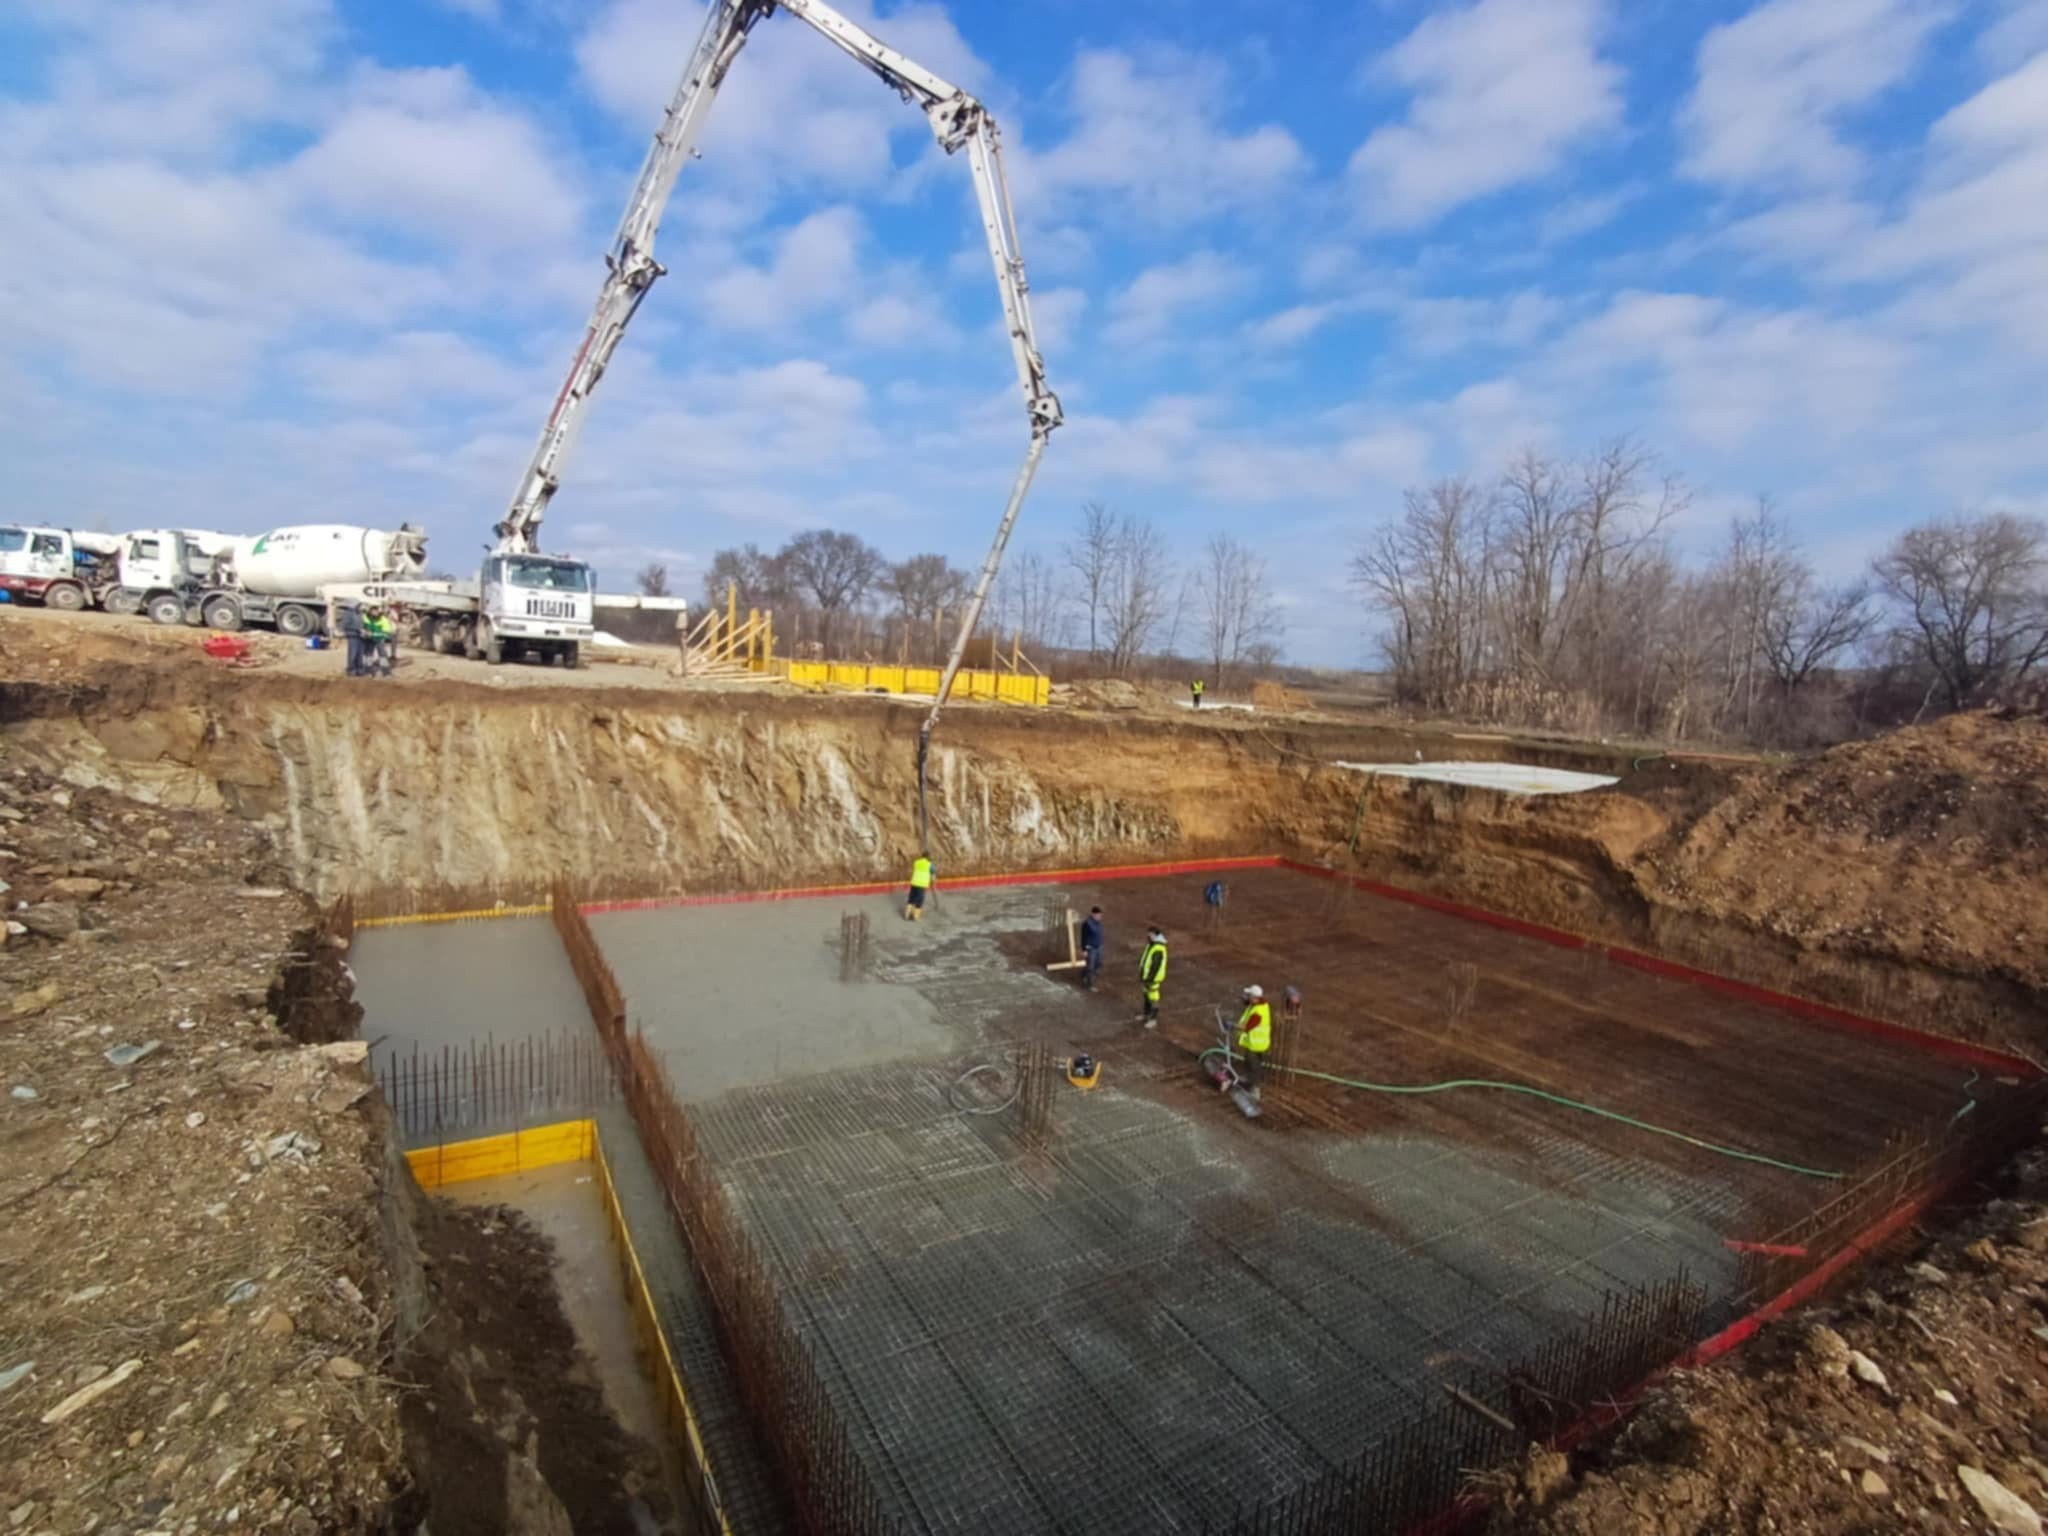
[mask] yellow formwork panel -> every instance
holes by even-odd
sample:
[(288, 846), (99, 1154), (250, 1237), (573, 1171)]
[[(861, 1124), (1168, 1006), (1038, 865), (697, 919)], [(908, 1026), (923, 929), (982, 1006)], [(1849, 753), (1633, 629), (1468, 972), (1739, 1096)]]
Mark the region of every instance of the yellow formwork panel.
[[(936, 695), (943, 676), (942, 669), (932, 668), (791, 660), (786, 667), (789, 682), (804, 687), (830, 687), (913, 695)], [(972, 700), (992, 700), (1042, 707), (1050, 704), (1050, 680), (1041, 675), (1012, 674), (964, 668), (955, 678), (955, 696)]]
[(683, 1435), (689, 1454), (684, 1471), (692, 1493), (719, 1536), (732, 1536), (703, 1440), (622, 1211), (594, 1120), (585, 1119), (408, 1152), (406, 1156), (418, 1182), (427, 1189), (558, 1164), (587, 1161), (595, 1163), (610, 1230), (618, 1249), (630, 1307), (642, 1348), (654, 1363), (655, 1386), (670, 1426)]
[(595, 1160), (609, 1224), (620, 1254), (637, 1335), (643, 1351), (654, 1364), (655, 1383), (669, 1429), (682, 1433), (689, 1453), (684, 1471), (691, 1491), (711, 1528), (723, 1536), (732, 1536), (732, 1527), (725, 1513), (703, 1437), (678, 1370), (619, 1201), (600, 1137), (595, 1140)]
[(511, 905), (460, 911), (361, 918), (355, 920), (354, 926), (357, 930), (375, 928), (477, 921), (499, 918), (544, 915), (551, 911), (550, 905)]
[(517, 1132), (419, 1149), (405, 1154), (420, 1186), (428, 1189), (591, 1158), (594, 1141), (594, 1122), (585, 1118)]

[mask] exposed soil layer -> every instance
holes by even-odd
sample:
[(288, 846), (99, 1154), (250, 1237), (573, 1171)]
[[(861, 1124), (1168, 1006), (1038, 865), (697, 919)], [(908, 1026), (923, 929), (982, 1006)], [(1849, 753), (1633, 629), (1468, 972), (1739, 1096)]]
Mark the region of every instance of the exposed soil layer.
[(266, 882), (279, 876), (260, 830), (230, 818), (157, 809), (51, 783), (0, 743), (0, 877), (16, 922), (0, 972), (0, 1394), (0, 1506), (23, 1531), (261, 1529), (307, 1532), (384, 1529), (399, 1485), (397, 1396), (379, 1363), (398, 1304), (380, 1225), (381, 1128), (358, 1046), (295, 1050), (265, 1008), (311, 915), (299, 899)]
[(2022, 1161), (2018, 1196), (1961, 1217), (1918, 1255), (1864, 1277), (1860, 1290), (1837, 1307), (1811, 1310), (1767, 1332), (1722, 1368), (1676, 1375), (1617, 1436), (1575, 1456), (1533, 1455), (1505, 1494), (1492, 1530), (1542, 1536), (1700, 1536), (1769, 1530), (1839, 1536), (1884, 1531), (2017, 1531), (2037, 1529), (2048, 1498), (2048, 1358), (2039, 1335), (2048, 1314), (2048, 1216), (2039, 1157)]
[(423, 1199), (414, 1208), (413, 1221), (427, 1265), (425, 1324), (407, 1347), (405, 1362), (417, 1389), (404, 1394), (399, 1404), (413, 1491), (406, 1517), (426, 1522), (438, 1536), (494, 1536), (509, 1531), (628, 1536), (678, 1529), (654, 1450), (621, 1430), (589, 1361), (581, 1352), (556, 1290), (551, 1245), (518, 1212)]

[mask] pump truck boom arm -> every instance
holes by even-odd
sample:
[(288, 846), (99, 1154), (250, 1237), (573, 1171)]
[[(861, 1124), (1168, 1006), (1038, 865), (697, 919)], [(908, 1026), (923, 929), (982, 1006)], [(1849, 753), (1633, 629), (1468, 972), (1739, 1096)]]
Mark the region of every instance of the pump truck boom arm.
[(712, 0), (710, 12), (649, 152), (607, 257), (607, 275), (588, 329), (506, 516), (496, 527), (500, 553), (537, 553), (538, 531), (593, 392), (646, 293), (665, 270), (652, 255), (661, 214), (723, 82), (754, 26), (778, 8), (801, 20), (924, 112), (939, 145), (948, 155), (966, 149), (1030, 429), (1030, 444), (962, 619), (932, 708), (921, 729), (918, 750), (918, 810), (921, 841), (927, 831), (926, 766), (931, 738), (1001, 563), (1001, 559), (1051, 432), (1062, 424), (1061, 405), (1047, 383), (1030, 311), (1026, 276), (995, 123), (984, 105), (965, 91), (892, 49), (822, 0)]
[(779, 6), (808, 24), (923, 110), (948, 154), (967, 147), (1011, 342), (1036, 437), (1060, 424), (1060, 405), (1046, 385), (1029, 313), (1026, 284), (993, 121), (976, 99), (887, 46), (820, 0), (715, 0), (652, 143), (606, 258), (606, 274), (587, 330), (504, 519), (496, 527), (501, 553), (536, 553), (539, 529), (588, 408), (588, 402), (646, 294), (666, 270), (653, 256), (661, 215), (727, 74), (753, 28)]
[(595, 390), (648, 290), (667, 270), (654, 258), (654, 246), (663, 210), (726, 73), (752, 28), (771, 7), (756, 0), (716, 0), (653, 140), (606, 257), (606, 273), (589, 325), (504, 519), (495, 526), (498, 553), (537, 554), (539, 529)]

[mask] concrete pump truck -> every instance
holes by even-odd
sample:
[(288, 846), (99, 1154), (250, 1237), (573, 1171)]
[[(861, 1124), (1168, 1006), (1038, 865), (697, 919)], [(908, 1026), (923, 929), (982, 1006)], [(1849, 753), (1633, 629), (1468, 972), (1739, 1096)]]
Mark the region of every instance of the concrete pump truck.
[(594, 586), (587, 564), (539, 552), (539, 531), (598, 383), (650, 288), (666, 271), (653, 254), (661, 216), (723, 83), (753, 29), (778, 9), (802, 21), (924, 113), (942, 150), (967, 153), (1029, 423), (1030, 445), (961, 621), (937, 697), (921, 731), (918, 758), (920, 823), (924, 821), (925, 765), (931, 737), (979, 618), (1049, 435), (1063, 421), (1060, 403), (1048, 386), (1030, 314), (1026, 279), (994, 119), (976, 98), (899, 53), (820, 0), (715, 0), (647, 155), (606, 258), (606, 272), (589, 325), (487, 557), (474, 598), (452, 584), (393, 582), (324, 589), (331, 598), (395, 600), (414, 613), (426, 643), (451, 651), (459, 646), (494, 663), (511, 650), (558, 651), (573, 665), (578, 645), (590, 637)]

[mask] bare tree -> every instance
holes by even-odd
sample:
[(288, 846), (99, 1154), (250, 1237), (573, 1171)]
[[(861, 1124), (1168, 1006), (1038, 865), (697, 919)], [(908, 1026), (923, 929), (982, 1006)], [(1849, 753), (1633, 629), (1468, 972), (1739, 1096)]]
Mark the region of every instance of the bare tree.
[(940, 650), (942, 618), (948, 611), (957, 615), (968, 587), (968, 578), (938, 554), (922, 554), (888, 567), (881, 577), (880, 588), (894, 602), (904, 629), (905, 643), (923, 654)]
[(1469, 479), (1453, 477), (1405, 494), (1401, 518), (1380, 528), (1353, 560), (1352, 579), (1389, 623), (1382, 641), (1394, 670), (1397, 691), (1431, 706), (1444, 706), (1477, 672), (1485, 649), (1485, 590), (1491, 532), (1488, 504)]
[(994, 602), (997, 629), (1021, 635), (1030, 646), (1041, 650), (1063, 643), (1066, 624), (1065, 605), (1056, 571), (1052, 563), (1034, 549), (1012, 554), (999, 572)]
[(751, 542), (741, 547), (716, 551), (705, 576), (705, 601), (709, 608), (725, 608), (729, 590), (735, 588), (739, 608), (764, 607), (787, 613), (797, 605), (786, 559), (780, 554), (768, 555)]
[(1108, 662), (1115, 674), (1128, 674), (1139, 657), (1149, 649), (1171, 607), (1174, 584), (1173, 560), (1164, 534), (1148, 520), (1125, 516), (1115, 519), (1106, 576), (1101, 589), (1102, 626), (1108, 640)]
[(1063, 549), (1063, 559), (1075, 581), (1077, 598), (1087, 618), (1087, 640), (1091, 658), (1101, 657), (1100, 624), (1117, 555), (1119, 520), (1100, 502), (1090, 501), (1083, 504), (1081, 525), (1074, 538)]
[(1208, 541), (1202, 565), (1194, 577), (1203, 625), (1203, 637), (1216, 681), (1222, 685), (1229, 672), (1244, 660), (1250, 647), (1271, 639), (1279, 632), (1279, 620), (1267, 594), (1266, 561), (1228, 534), (1217, 534)]
[(827, 530), (814, 530), (794, 536), (777, 558), (786, 566), (795, 583), (823, 613), (834, 614), (858, 607), (882, 574), (887, 565), (880, 552), (854, 534)]
[(1595, 699), (1606, 699), (1609, 674), (1615, 669), (1614, 642), (1618, 635), (1613, 597), (1617, 589), (1627, 586), (1645, 565), (1663, 556), (1662, 531), (1689, 503), (1689, 493), (1675, 477), (1661, 476), (1654, 492), (1647, 483), (1656, 470), (1656, 455), (1626, 436), (1604, 446), (1578, 465), (1576, 495), (1572, 511), (1570, 582), (1564, 616), (1579, 652), (1577, 670)]
[(1871, 566), (1879, 588), (1903, 610), (1901, 628), (1953, 709), (2025, 677), (2048, 653), (2048, 531), (2040, 521), (2002, 514), (1941, 518), (1907, 530)]
[(635, 581), (641, 595), (652, 597), (667, 597), (670, 592), (668, 567), (661, 562), (650, 562), (637, 573)]
[(1564, 632), (1562, 614), (1577, 512), (1562, 466), (1527, 446), (1518, 453), (1503, 474), (1497, 499), (1498, 567), (1496, 582), (1504, 641), (1517, 671), (1547, 676), (1553, 671)]

